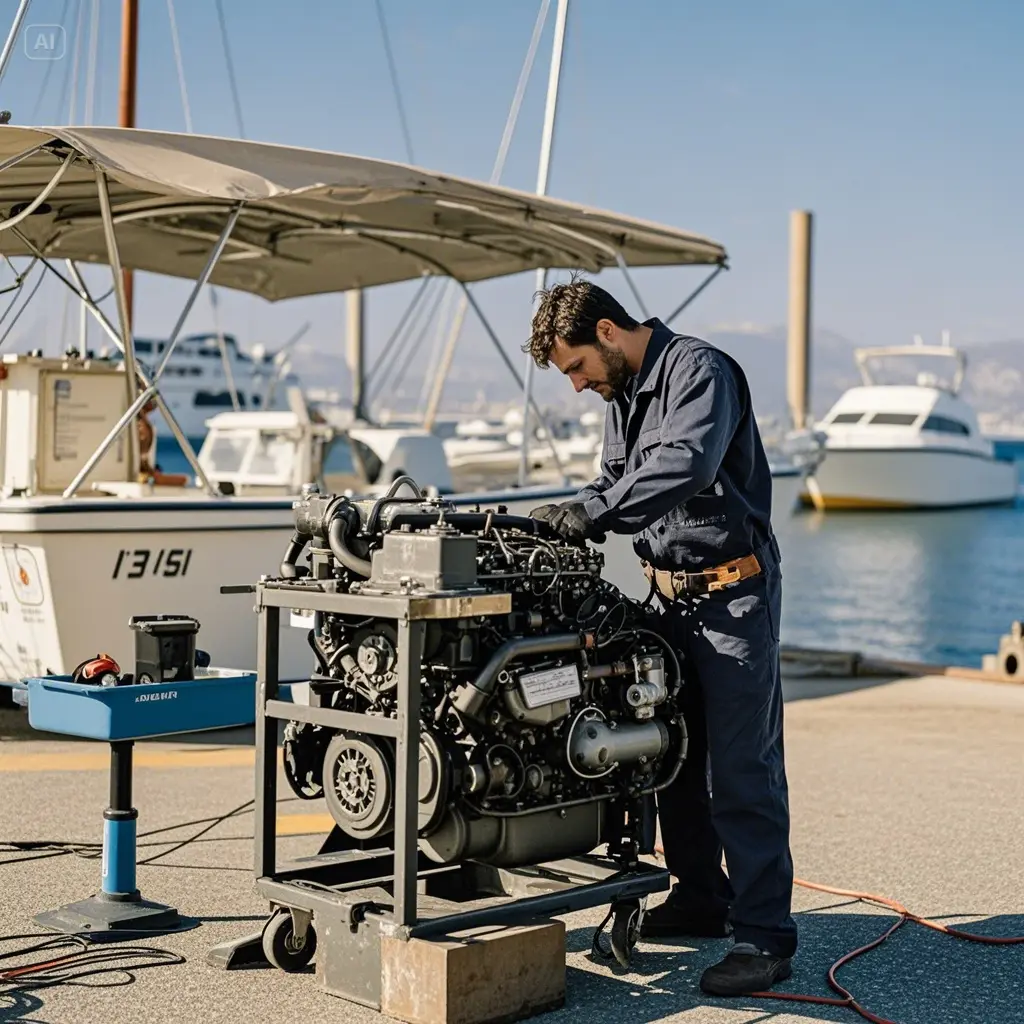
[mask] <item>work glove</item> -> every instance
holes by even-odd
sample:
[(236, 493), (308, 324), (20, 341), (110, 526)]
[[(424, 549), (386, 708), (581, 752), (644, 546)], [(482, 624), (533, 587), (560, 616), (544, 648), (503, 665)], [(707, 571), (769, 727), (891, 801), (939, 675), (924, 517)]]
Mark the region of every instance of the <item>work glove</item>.
[(532, 510), (529, 514), (530, 518), (543, 522), (549, 522), (553, 514), (558, 510), (560, 506), (556, 504), (546, 504)]
[(589, 539), (601, 544), (606, 538), (605, 533), (597, 528), (581, 502), (568, 502), (557, 506), (544, 520), (561, 537), (571, 543), (582, 545)]

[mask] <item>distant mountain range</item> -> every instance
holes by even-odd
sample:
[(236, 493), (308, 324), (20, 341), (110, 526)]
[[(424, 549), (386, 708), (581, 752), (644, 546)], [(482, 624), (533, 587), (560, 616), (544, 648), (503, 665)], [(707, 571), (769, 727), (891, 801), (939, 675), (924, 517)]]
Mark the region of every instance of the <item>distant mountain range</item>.
[[(1024, 413), (1024, 338), (963, 345), (967, 360), (967, 377), (962, 393), (985, 418), (1011, 419)], [(746, 372), (759, 416), (786, 416), (786, 329), (753, 327), (710, 329), (702, 335), (738, 360)], [(516, 385), (487, 342), (466, 337), (460, 345), (445, 389), (442, 410), (482, 412), (495, 406), (519, 404)], [(816, 330), (811, 351), (812, 412), (820, 418), (846, 389), (861, 382), (853, 354), (858, 344), (832, 330)], [(328, 387), (347, 402), (352, 384), (343, 357), (306, 348), (295, 352), (293, 363), (296, 372), (306, 384)], [(604, 406), (595, 394), (576, 395), (554, 369), (534, 374), (535, 392), (540, 402), (571, 415)], [(381, 393), (393, 409), (415, 409), (423, 389), (423, 369), (410, 367), (398, 389), (388, 384)], [(517, 370), (522, 373), (525, 361), (521, 352), (508, 352)], [(376, 390), (371, 379), (370, 394)]]

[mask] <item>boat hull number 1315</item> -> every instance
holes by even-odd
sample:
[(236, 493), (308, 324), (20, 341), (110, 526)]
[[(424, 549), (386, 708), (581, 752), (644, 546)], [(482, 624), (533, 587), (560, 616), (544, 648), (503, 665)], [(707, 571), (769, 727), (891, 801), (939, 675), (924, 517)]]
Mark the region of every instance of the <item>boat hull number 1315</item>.
[(192, 549), (139, 549), (119, 551), (112, 574), (112, 579), (136, 579), (145, 576), (159, 576), (171, 578), (186, 575), (192, 554)]

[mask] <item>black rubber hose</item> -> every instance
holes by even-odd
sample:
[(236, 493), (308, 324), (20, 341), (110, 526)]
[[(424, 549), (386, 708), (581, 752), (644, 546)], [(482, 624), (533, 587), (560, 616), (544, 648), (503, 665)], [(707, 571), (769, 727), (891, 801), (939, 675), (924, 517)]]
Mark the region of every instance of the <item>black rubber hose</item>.
[[(407, 475), (402, 475), (393, 480), (386, 493), (375, 501), (372, 507), (367, 520), (366, 532), (372, 534), (376, 532), (378, 520), (382, 510), (386, 504), (394, 502), (411, 501), (421, 502), (425, 500), (425, 495), (413, 479)], [(406, 484), (411, 486), (415, 492), (415, 496), (411, 498), (397, 498), (396, 495), (399, 488)]]
[(300, 573), (299, 567), (296, 566), (296, 562), (308, 542), (309, 538), (296, 532), (289, 543), (280, 566), (280, 575), (284, 578), (298, 578)]
[(453, 705), (457, 710), (472, 717), (476, 717), (494, 691), (498, 676), (508, 663), (523, 655), (554, 653), (581, 649), (585, 643), (585, 635), (573, 633), (561, 633), (541, 636), (513, 639), (506, 642), (495, 652), (474, 681), (463, 684), (454, 696)]
[(357, 556), (348, 547), (346, 541), (347, 530), (349, 525), (345, 519), (339, 516), (333, 519), (328, 530), (328, 541), (331, 551), (336, 559), (348, 570), (366, 579), (371, 575), (371, 561)]

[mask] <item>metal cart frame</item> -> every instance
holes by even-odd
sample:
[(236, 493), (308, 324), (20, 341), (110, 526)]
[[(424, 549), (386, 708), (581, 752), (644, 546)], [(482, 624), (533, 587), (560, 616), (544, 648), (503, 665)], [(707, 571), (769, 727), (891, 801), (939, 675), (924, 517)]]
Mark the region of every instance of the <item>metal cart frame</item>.
[[(405, 940), (447, 935), (478, 926), (520, 924), (577, 910), (627, 901), (642, 903), (650, 893), (669, 889), (668, 870), (640, 862), (625, 870), (613, 859), (587, 855), (513, 871), (474, 863), (442, 865), (430, 861), (418, 851), (418, 808), (420, 665), (427, 621), (507, 614), (512, 608), (509, 594), (437, 593), (342, 593), (332, 581), (298, 584), (285, 580), (263, 580), (255, 587), (258, 639), (256, 716), (255, 869), (257, 891), (290, 920), (292, 937), (300, 946), (317, 915), (318, 971), (328, 991), (367, 1005), (379, 1005), (380, 967), (379, 937), (385, 935)], [(396, 741), (394, 848), (341, 850), (337, 826), (317, 854), (279, 870), (276, 845), (278, 722), (294, 720)], [(324, 707), (313, 692), (308, 707), (279, 700), (279, 633), (282, 609), (375, 616), (397, 622), (397, 718), (388, 719)], [(260, 959), (255, 936), (212, 949), (208, 962), (226, 968)], [(382, 888), (390, 894), (391, 909), (379, 903)], [(421, 914), (417, 896), (426, 896), (431, 908)], [(468, 884), (470, 908), (463, 907)], [(250, 954), (240, 954), (247, 942)]]

